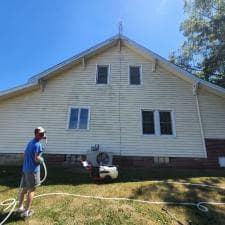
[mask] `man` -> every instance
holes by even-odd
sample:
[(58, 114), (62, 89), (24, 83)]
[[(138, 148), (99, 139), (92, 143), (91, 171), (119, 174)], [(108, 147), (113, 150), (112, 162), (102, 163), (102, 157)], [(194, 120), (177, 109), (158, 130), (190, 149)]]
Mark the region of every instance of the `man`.
[[(43, 151), (40, 141), (41, 140), (46, 138), (45, 133), (45, 129), (42, 127), (39, 127), (35, 128), (34, 133), (35, 137), (29, 142), (26, 148), (24, 155), (23, 170), (23, 174), (21, 184), (21, 186), (23, 189), (19, 197), (19, 208), (17, 212), (20, 213), (24, 213), (24, 219), (28, 218), (32, 215), (31, 206), (34, 195), (35, 188), (40, 185), (40, 165), (44, 160), (42, 156), (41, 155)], [(25, 195), (27, 195), (27, 203), (25, 209), (23, 205)]]

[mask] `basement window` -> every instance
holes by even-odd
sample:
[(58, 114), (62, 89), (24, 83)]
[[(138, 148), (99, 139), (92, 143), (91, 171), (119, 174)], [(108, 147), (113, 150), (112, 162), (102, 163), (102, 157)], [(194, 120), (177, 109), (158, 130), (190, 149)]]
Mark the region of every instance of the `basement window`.
[(225, 155), (224, 157), (220, 157), (218, 158), (220, 167), (225, 167)]
[(96, 84), (108, 84), (109, 76), (109, 65), (97, 65), (96, 81)]
[(76, 129), (85, 130), (89, 129), (89, 108), (84, 108), (72, 107), (70, 108), (69, 121), (69, 129)]
[(129, 84), (132, 85), (141, 85), (141, 66), (129, 66)]
[(154, 165), (167, 165), (171, 162), (170, 161), (169, 157), (154, 157)]

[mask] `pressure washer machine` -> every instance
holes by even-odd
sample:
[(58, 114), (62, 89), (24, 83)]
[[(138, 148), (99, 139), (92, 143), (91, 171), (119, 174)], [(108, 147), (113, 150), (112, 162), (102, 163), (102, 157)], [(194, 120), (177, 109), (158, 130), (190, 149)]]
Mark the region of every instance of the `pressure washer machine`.
[(99, 180), (110, 181), (115, 179), (118, 178), (118, 170), (117, 166), (113, 165), (112, 164), (113, 153), (112, 152), (100, 151), (99, 149), (99, 145), (94, 145), (96, 146), (92, 146), (90, 151), (87, 152), (87, 154), (86, 161), (81, 161), (82, 166), (88, 171), (92, 180)]

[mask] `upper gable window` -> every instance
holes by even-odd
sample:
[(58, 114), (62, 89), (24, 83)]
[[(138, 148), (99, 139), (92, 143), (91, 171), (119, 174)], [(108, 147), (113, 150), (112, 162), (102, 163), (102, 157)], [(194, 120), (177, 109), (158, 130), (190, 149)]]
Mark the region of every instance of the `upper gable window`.
[(141, 66), (129, 66), (129, 84), (132, 85), (141, 85)]
[(97, 69), (96, 80), (96, 84), (108, 84), (109, 72), (109, 66), (107, 65), (97, 65)]

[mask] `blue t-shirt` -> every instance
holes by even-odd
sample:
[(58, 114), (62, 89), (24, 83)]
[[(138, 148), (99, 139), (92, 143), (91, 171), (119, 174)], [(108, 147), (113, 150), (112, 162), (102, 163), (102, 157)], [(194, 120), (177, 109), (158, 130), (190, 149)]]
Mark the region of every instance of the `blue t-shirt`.
[(37, 139), (33, 138), (28, 144), (25, 151), (24, 156), (23, 168), (23, 172), (36, 172), (40, 171), (40, 164), (35, 161), (35, 154), (39, 155), (43, 152), (41, 143)]

